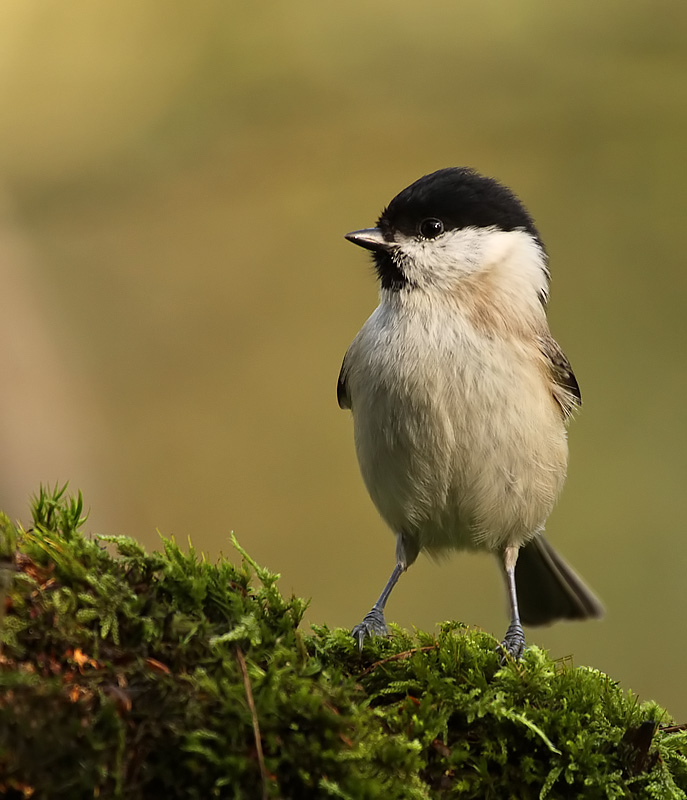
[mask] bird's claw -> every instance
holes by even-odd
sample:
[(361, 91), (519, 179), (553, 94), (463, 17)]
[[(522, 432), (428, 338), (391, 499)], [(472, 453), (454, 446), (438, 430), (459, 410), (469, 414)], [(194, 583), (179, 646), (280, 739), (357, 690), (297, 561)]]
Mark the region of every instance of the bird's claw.
[(519, 661), (525, 649), (525, 638), (523, 630), (520, 624), (513, 622), (509, 627), (502, 642), (500, 644), (499, 649), (502, 653), (501, 664), (505, 664), (509, 657)]
[(352, 629), (351, 634), (353, 638), (357, 641), (359, 649), (362, 650), (365, 638), (371, 638), (377, 635), (384, 635), (388, 634), (388, 630), (382, 609), (374, 608), (365, 616), (363, 620)]

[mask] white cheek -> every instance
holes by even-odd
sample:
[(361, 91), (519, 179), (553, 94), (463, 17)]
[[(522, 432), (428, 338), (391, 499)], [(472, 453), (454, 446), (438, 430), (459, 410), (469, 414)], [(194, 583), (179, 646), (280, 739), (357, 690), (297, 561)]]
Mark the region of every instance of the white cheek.
[(528, 294), (546, 293), (548, 281), (543, 253), (531, 236), (523, 231), (506, 232), (494, 229), (467, 228), (449, 232), (433, 240), (423, 240), (408, 238), (399, 243), (403, 261), (402, 267), (412, 284), (427, 289), (451, 290), (462, 279), (482, 270), (496, 270), (501, 274), (500, 279), (507, 285), (512, 283)]
[(434, 240), (405, 239), (401, 244), (401, 251), (404, 257), (403, 268), (411, 281), (420, 286), (448, 289), (455, 284), (457, 279), (473, 273), (480, 269), (484, 260), (485, 231), (475, 229), (464, 229), (447, 233)]

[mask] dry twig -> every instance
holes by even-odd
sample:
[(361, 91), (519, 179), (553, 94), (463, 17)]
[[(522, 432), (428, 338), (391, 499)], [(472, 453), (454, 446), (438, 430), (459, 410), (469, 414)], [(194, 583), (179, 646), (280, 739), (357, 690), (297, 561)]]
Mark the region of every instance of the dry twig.
[(438, 649), (438, 644), (415, 648), (395, 654), (374, 663), (364, 670), (358, 677), (362, 677), (373, 671), (378, 667), (386, 663), (405, 659), (419, 652), (427, 652), (433, 650)]
[(263, 754), (259, 724), (250, 681), (244, 656), (240, 648), (237, 646), (236, 651), (236, 655), (242, 675), (248, 705), (251, 713), (256, 750), (261, 776), (262, 784), (262, 800), (267, 800), (268, 795), (267, 786), (268, 777)]

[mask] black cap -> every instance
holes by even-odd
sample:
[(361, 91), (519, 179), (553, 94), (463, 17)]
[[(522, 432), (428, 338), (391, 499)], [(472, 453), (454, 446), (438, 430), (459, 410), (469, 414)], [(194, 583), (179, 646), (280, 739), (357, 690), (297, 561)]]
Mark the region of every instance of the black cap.
[(473, 227), (482, 228), (492, 226), (504, 231), (524, 230), (541, 242), (533, 220), (518, 197), (508, 188), (492, 178), (486, 177), (465, 166), (442, 169), (424, 176), (400, 192), (389, 204), (380, 217), (377, 225), (384, 231), (397, 230), (407, 235), (417, 235), (420, 223), (427, 218), (436, 218), (443, 222), (445, 230)]

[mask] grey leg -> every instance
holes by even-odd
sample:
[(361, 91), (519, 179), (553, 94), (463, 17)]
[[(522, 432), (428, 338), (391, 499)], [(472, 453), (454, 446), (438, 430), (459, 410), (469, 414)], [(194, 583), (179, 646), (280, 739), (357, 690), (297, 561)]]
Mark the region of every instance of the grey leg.
[(516, 659), (521, 657), (525, 647), (525, 637), (520, 620), (515, 580), (515, 567), (517, 560), (519, 548), (515, 547), (506, 547), (503, 552), (503, 562), (508, 594), (511, 617), (511, 621), (501, 645), (504, 653), (509, 655)]
[(357, 640), (359, 648), (362, 650), (364, 639), (376, 635), (384, 635), (388, 633), (386, 622), (384, 616), (384, 608), (391, 592), (402, 574), (407, 568), (406, 564), (399, 561), (394, 568), (392, 573), (379, 598), (370, 611), (359, 624), (352, 629), (351, 635)]

